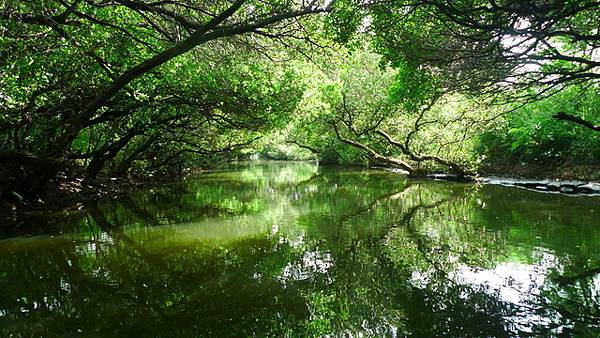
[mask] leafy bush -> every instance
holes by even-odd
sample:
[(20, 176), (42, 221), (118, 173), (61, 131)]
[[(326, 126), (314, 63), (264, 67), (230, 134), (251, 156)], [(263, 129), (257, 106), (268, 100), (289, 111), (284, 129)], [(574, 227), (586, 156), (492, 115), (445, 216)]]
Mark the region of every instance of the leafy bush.
[(485, 164), (516, 164), (547, 163), (568, 162), (574, 164), (587, 164), (600, 163), (600, 134), (584, 127), (568, 122), (556, 120), (552, 116), (558, 112), (563, 111), (591, 121), (598, 121), (600, 117), (600, 100), (596, 92), (592, 89), (585, 90), (577, 87), (571, 87), (551, 97), (532, 103), (506, 115), (502, 121), (494, 128), (479, 135), (476, 150), (480, 155), (485, 155)]

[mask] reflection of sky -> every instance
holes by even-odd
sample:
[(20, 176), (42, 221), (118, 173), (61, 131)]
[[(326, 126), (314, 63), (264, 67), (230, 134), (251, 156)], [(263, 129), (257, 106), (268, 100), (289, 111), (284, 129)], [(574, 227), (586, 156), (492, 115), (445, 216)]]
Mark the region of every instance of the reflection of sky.
[[(458, 284), (471, 286), (477, 290), (481, 290), (496, 297), (501, 301), (520, 306), (526, 309), (533, 304), (538, 303), (545, 283), (551, 271), (557, 270), (562, 272), (562, 266), (557, 256), (553, 253), (541, 248), (537, 248), (532, 255), (535, 261), (533, 264), (516, 261), (508, 261), (497, 264), (493, 269), (485, 269), (470, 267), (461, 263), (454, 271), (448, 273), (448, 277)], [(518, 313), (512, 318), (507, 318), (521, 330), (527, 331), (535, 324), (550, 324), (551, 320), (530, 311)], [(418, 287), (424, 287), (430, 282), (433, 271), (429, 271), (425, 273), (416, 271), (412, 273), (411, 283)], [(600, 277), (595, 280), (597, 286), (600, 286)]]
[(326, 252), (323, 253), (318, 250), (314, 251), (306, 251), (300, 261), (296, 262), (290, 262), (283, 270), (277, 279), (284, 283), (292, 281), (297, 281), (309, 279), (316, 274), (323, 274), (327, 273), (333, 264), (330, 253)]
[(522, 306), (527, 301), (531, 301), (535, 296), (539, 296), (542, 287), (551, 269), (555, 269), (560, 266), (558, 258), (552, 253), (538, 248), (533, 255), (538, 261), (534, 264), (529, 264), (521, 262), (511, 261), (501, 263), (492, 269), (476, 269), (461, 265), (453, 274), (456, 281), (461, 284), (484, 285), (493, 290), (497, 291), (501, 300)]

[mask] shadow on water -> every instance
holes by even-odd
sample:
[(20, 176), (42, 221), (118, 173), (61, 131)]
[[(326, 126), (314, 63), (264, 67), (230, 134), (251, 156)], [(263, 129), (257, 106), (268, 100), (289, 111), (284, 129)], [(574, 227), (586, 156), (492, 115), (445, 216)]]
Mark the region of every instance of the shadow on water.
[(6, 232), (0, 245), (0, 336), (146, 336), (169, 337), (196, 336), (391, 336), (438, 337), (600, 335), (600, 216), (600, 198), (559, 196), (502, 187), (413, 180), (384, 171), (322, 167), (308, 163), (256, 163), (198, 176), (181, 185), (159, 187), (102, 203), (81, 213), (51, 215), (22, 222), (33, 236), (22, 238)]

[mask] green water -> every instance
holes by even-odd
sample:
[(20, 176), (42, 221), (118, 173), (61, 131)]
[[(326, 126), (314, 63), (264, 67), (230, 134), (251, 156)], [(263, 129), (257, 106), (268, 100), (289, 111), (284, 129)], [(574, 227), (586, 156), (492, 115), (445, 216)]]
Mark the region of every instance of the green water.
[(0, 229), (0, 337), (245, 337), (309, 337), (318, 336), (369, 337), (571, 336), (588, 337), (600, 335), (600, 198), (547, 194), (506, 187), (414, 180), (383, 170), (342, 169), (306, 163), (259, 163), (233, 166), (227, 170), (200, 175), (184, 182), (135, 193), (77, 212), (25, 219)]

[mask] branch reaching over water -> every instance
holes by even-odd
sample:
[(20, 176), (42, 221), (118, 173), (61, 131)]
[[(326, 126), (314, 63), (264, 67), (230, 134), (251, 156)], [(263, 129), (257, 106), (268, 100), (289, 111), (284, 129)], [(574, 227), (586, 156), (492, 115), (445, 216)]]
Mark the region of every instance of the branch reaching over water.
[(381, 130), (376, 130), (375, 133), (382, 136), (388, 143), (400, 149), (402, 153), (410, 157), (411, 160), (419, 162), (426, 161), (430, 160), (443, 165), (450, 167), (451, 169), (459, 174), (463, 175), (469, 173), (466, 169), (460, 165), (449, 160), (433, 155), (418, 155), (411, 151), (406, 145), (399, 142), (393, 139), (390, 135), (386, 133)]
[(321, 152), (319, 150), (308, 145), (303, 144), (297, 141), (292, 139), (288, 139), (288, 140), (284, 141), (289, 144), (293, 144), (299, 147), (300, 148), (306, 149), (310, 151), (315, 154), (319, 155)]
[(418, 173), (417, 169), (416, 169), (406, 162), (399, 159), (384, 156), (380, 154), (366, 145), (343, 137), (339, 132), (337, 125), (335, 123), (331, 123), (333, 127), (338, 139), (342, 142), (362, 150), (366, 152), (370, 157), (380, 162), (396, 166), (408, 171), (412, 176)]

